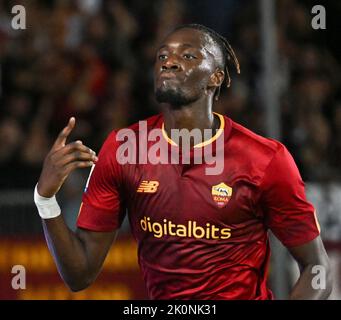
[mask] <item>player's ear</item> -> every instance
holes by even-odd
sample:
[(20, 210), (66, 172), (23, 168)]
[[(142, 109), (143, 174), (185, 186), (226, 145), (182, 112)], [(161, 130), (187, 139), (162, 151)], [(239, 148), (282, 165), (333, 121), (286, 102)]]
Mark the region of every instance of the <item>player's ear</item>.
[(210, 78), (208, 86), (211, 88), (215, 89), (214, 99), (217, 100), (218, 100), (220, 93), (220, 89), (225, 77), (225, 72), (222, 70), (218, 68), (217, 68), (214, 73), (210, 76)]
[(218, 68), (214, 71), (214, 72), (210, 77), (209, 83), (209, 87), (220, 87), (224, 81), (225, 73), (224, 71)]

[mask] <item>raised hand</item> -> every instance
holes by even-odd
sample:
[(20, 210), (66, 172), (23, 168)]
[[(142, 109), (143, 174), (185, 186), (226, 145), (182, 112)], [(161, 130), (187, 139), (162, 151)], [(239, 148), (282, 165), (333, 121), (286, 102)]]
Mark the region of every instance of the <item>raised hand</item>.
[(54, 196), (58, 191), (70, 173), (77, 168), (84, 168), (92, 166), (98, 159), (95, 152), (86, 146), (79, 140), (66, 144), (66, 140), (75, 126), (75, 118), (71, 117), (66, 127), (61, 131), (49, 153), (47, 155), (44, 161), (43, 168), (39, 180), (37, 188), (39, 195), (49, 198)]

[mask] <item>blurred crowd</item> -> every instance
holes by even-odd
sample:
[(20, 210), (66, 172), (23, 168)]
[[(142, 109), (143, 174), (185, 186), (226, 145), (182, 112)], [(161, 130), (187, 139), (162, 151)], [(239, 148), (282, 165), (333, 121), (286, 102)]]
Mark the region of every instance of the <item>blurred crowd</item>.
[[(224, 91), (214, 110), (228, 115), (234, 120), (261, 134), (266, 134), (260, 82), (261, 72), (261, 54), (259, 12), (257, 1), (239, 0), (198, 1), (164, 0), (143, 1), (135, 0), (51, 0), (47, 1), (18, 1), (26, 7), (27, 30), (12, 30), (11, 25), (11, 8), (17, 1), (0, 1), (0, 163), (1, 177), (0, 187), (12, 186), (29, 187), (35, 182), (43, 160), (57, 134), (66, 124), (70, 116), (75, 116), (77, 120), (76, 127), (71, 138), (80, 139), (97, 151), (108, 133), (115, 128), (121, 128), (159, 112), (153, 96), (153, 83), (152, 70), (156, 49), (161, 40), (174, 26), (184, 23), (203, 23), (226, 36), (235, 50), (241, 65), (241, 75), (237, 76), (232, 69), (232, 87)], [(332, 48), (324, 39), (324, 33), (337, 32), (336, 30), (318, 31), (311, 28), (311, 6), (308, 1), (282, 0), (277, 2), (277, 33), (279, 53), (279, 66), (275, 78), (280, 92), (282, 117), (282, 140), (293, 154), (306, 181), (328, 181), (341, 179), (341, 125), (340, 64)]]

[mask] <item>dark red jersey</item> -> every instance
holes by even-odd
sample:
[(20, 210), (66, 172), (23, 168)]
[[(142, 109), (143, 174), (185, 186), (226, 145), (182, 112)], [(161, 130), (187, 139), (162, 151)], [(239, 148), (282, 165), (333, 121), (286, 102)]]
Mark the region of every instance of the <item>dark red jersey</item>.
[[(96, 231), (112, 231), (120, 227), (124, 216), (128, 214), (132, 232), (138, 244), (138, 258), (149, 296), (153, 299), (272, 299), (272, 293), (266, 286), (268, 264), (270, 252), (268, 234), (270, 228), (286, 247), (302, 245), (314, 239), (320, 234), (313, 206), (306, 199), (303, 182), (293, 159), (285, 147), (277, 141), (259, 136), (224, 116), (216, 114), (220, 118), (221, 130), (212, 139), (196, 147), (205, 149), (209, 146), (216, 153), (214, 143), (220, 133), (223, 140), (223, 170), (220, 174), (208, 175), (205, 170), (210, 164), (183, 163), (177, 164), (144, 164), (118, 163), (117, 153), (122, 142), (117, 141), (117, 131), (113, 131), (106, 140), (99, 154), (99, 159), (92, 173), (85, 191), (77, 225), (81, 228)], [(163, 128), (163, 118), (161, 114), (147, 119), (147, 131), (157, 128)], [(137, 137), (142, 134), (137, 124), (130, 127)], [(175, 145), (163, 130), (163, 138), (171, 145)], [(147, 143), (148, 151), (157, 142)], [(137, 159), (140, 152), (137, 147)]]

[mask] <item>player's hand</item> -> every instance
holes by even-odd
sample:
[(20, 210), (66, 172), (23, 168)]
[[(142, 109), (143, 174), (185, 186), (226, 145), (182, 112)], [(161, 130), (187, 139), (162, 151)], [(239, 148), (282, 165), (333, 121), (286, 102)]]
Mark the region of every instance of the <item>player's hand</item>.
[(39, 195), (49, 198), (54, 196), (60, 188), (69, 174), (74, 170), (78, 168), (84, 168), (92, 166), (98, 159), (95, 152), (86, 146), (79, 140), (68, 144), (65, 143), (75, 125), (75, 118), (71, 117), (66, 127), (61, 131), (49, 153), (47, 155), (44, 161), (43, 168), (39, 179), (37, 188)]

